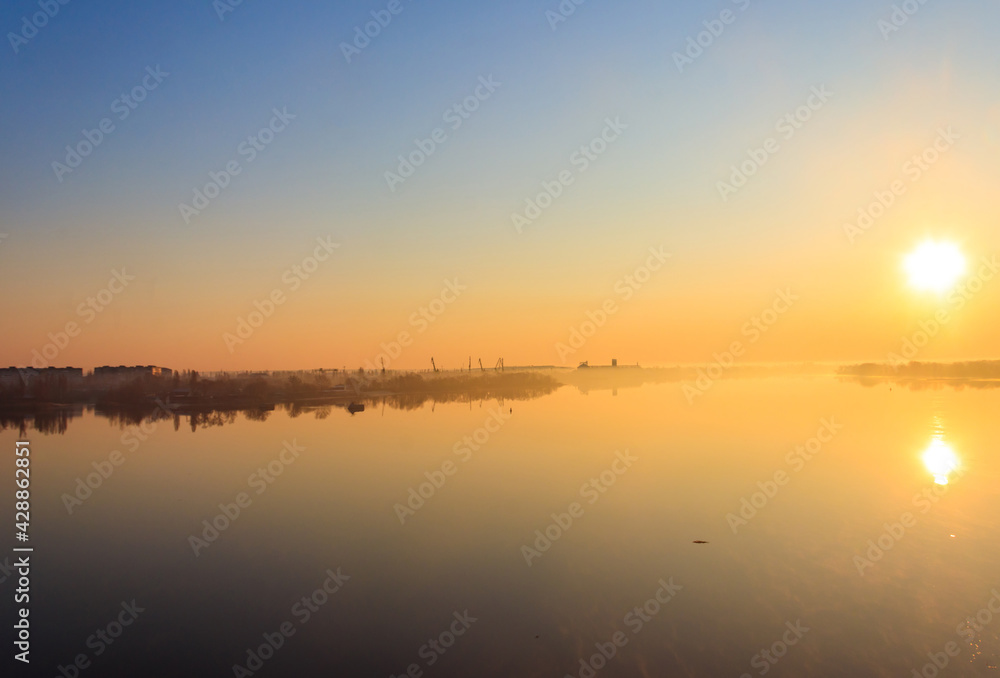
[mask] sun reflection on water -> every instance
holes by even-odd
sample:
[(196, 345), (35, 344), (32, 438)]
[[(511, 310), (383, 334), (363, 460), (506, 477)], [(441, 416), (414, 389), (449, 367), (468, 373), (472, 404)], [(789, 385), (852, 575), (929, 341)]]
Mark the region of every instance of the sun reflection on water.
[(957, 470), (960, 465), (959, 458), (951, 447), (944, 440), (942, 435), (936, 433), (929, 446), (923, 454), (922, 459), (927, 469), (934, 477), (937, 484), (942, 485), (948, 485), (950, 474)]

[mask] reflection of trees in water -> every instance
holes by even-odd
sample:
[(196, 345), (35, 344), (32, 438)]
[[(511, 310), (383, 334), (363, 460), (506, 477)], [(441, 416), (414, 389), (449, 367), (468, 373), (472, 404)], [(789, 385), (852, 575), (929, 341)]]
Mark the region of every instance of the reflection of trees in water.
[(313, 414), (316, 419), (327, 419), (332, 412), (334, 407), (345, 409), (349, 407), (350, 403), (346, 402), (324, 403), (302, 403), (295, 402), (291, 403), (282, 403), (277, 406), (286, 411), (290, 418), (296, 418), (305, 414)]
[(95, 414), (108, 418), (111, 424), (123, 429), (128, 426), (137, 426), (144, 422), (156, 422), (168, 419), (175, 419), (175, 429), (179, 427), (177, 414), (166, 410), (161, 406), (154, 403), (118, 403), (114, 404), (100, 403), (94, 406)]
[(277, 406), (285, 410), (290, 418), (296, 418), (312, 410), (312, 406), (311, 406), (296, 402), (290, 403), (282, 403)]
[(991, 380), (1000, 379), (1000, 361), (991, 360), (949, 363), (927, 363), (914, 361), (904, 364), (866, 363), (841, 367), (838, 372), (845, 375), (862, 376), (925, 378), (976, 380)]
[(267, 421), (271, 413), (271, 410), (259, 409), (251, 409), (242, 411), (243, 415), (250, 421), (263, 422)]
[(961, 390), (965, 388), (982, 389), (991, 389), (1000, 387), (1000, 361), (971, 361), (955, 363), (929, 363), (913, 362), (898, 365), (870, 363), (846, 366), (839, 369), (838, 373), (846, 380), (868, 387), (890, 384), (902, 386), (914, 391), (935, 390), (950, 388)]
[(366, 399), (366, 403), (381, 404), (385, 404), (395, 409), (406, 411), (420, 409), (427, 401), (429, 397), (425, 394), (394, 394), (379, 397)]
[(231, 410), (229, 411), (214, 411), (199, 413), (192, 413), (190, 416), (190, 424), (192, 432), (196, 431), (198, 427), (204, 428), (219, 427), (229, 424), (235, 423), (237, 416), (237, 411)]
[(451, 376), (425, 379), (416, 374), (402, 375), (386, 379), (373, 385), (368, 390), (382, 393), (361, 394), (367, 402), (384, 403), (401, 410), (417, 409), (427, 403), (448, 403), (490, 400), (528, 400), (548, 395), (562, 385), (550, 376), (532, 372), (517, 372), (496, 374)]
[(140, 403), (101, 403), (94, 406), (95, 414), (109, 419), (110, 423), (121, 428), (172, 419), (175, 431), (180, 428), (182, 416), (187, 418), (193, 432), (200, 428), (216, 427), (234, 423), (238, 414), (242, 414), (252, 421), (266, 421), (271, 412), (260, 408), (239, 409), (235, 408), (207, 408), (196, 410), (190, 408), (180, 409), (168, 409), (165, 405), (155, 402), (142, 402)]
[(0, 430), (17, 429), (19, 437), (24, 438), (30, 429), (43, 434), (64, 434), (68, 427), (69, 421), (76, 416), (82, 414), (82, 408), (77, 410), (64, 408), (54, 410), (42, 410), (19, 414), (0, 414)]
[[(102, 398), (93, 406), (95, 415), (108, 419), (111, 424), (122, 429), (172, 419), (175, 431), (180, 429), (182, 417), (187, 417), (192, 432), (200, 428), (218, 427), (235, 423), (241, 414), (250, 422), (266, 422), (275, 408), (285, 410), (291, 419), (310, 414), (317, 419), (328, 419), (336, 408), (350, 411), (352, 415), (361, 410), (360, 404), (387, 406), (401, 410), (416, 410), (429, 403), (439, 404), (534, 399), (554, 392), (561, 384), (546, 374), (524, 372), (510, 372), (498, 374), (452, 375), (425, 378), (417, 374), (396, 375), (378, 379), (353, 379), (347, 389), (334, 393), (308, 389), (289, 378), (291, 393), (265, 392), (266, 383), (253, 381), (254, 398), (240, 397), (241, 402), (224, 402), (224, 395), (197, 402), (186, 401), (167, 406), (153, 394), (118, 390), (113, 398)], [(0, 425), (4, 429), (17, 427), (23, 436), (30, 427), (42, 433), (65, 433), (70, 419), (83, 413), (83, 405), (72, 408), (53, 408), (42, 405), (33, 410), (0, 413)], [(199, 388), (208, 388), (208, 382), (199, 382)]]
[(906, 388), (912, 391), (934, 391), (947, 389), (960, 390), (968, 389), (984, 390), (1000, 388), (1000, 380), (987, 380), (936, 378), (911, 378), (869, 377), (847, 375), (841, 376), (841, 380), (860, 385), (867, 388), (890, 385)]
[(250, 421), (265, 422), (271, 414), (270, 410), (258, 408), (239, 409), (231, 408), (174, 411), (165, 409), (158, 405), (134, 405), (104, 404), (95, 407), (95, 414), (109, 419), (110, 423), (122, 428), (172, 419), (174, 431), (180, 429), (182, 417), (186, 417), (193, 433), (199, 428), (219, 427), (235, 423), (240, 413)]
[(437, 404), (478, 402), (490, 400), (495, 400), (501, 403), (505, 400), (528, 400), (538, 398), (550, 394), (558, 388), (557, 383), (547, 387), (536, 389), (508, 389), (488, 390), (480, 392), (442, 393), (398, 393), (374, 396), (368, 396), (361, 399), (367, 404), (385, 404), (392, 408), (406, 411), (419, 409), (429, 403)]

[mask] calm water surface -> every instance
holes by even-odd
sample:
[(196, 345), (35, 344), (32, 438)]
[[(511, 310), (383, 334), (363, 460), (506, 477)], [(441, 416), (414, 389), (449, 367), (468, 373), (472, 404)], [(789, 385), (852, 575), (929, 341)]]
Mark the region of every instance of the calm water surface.
[[(473, 676), (912, 676), (914, 670), (946, 676), (996, 676), (1000, 645), (1000, 460), (997, 449), (1000, 389), (925, 389), (860, 385), (827, 378), (722, 381), (692, 406), (676, 384), (583, 393), (569, 386), (536, 400), (435, 405), (409, 411), (372, 407), (354, 416), (338, 408), (324, 417), (273, 412), (265, 422), (238, 417), (231, 425), (197, 429), (161, 421), (143, 442), (90, 413), (73, 420), (64, 435), (29, 434), (33, 452), (32, 575), (33, 675), (56, 676), (81, 653), (89, 663), (79, 676)], [(116, 448), (125, 459), (89, 498), (68, 511), (65, 496)], [(250, 656), (283, 626), (293, 632), (259, 664)], [(114, 639), (123, 602), (143, 609)], [(4, 620), (11, 619), (12, 578), (4, 577)], [(17, 431), (0, 431), (3, 449), (13, 450)], [(5, 482), (4, 505), (14, 500)]]

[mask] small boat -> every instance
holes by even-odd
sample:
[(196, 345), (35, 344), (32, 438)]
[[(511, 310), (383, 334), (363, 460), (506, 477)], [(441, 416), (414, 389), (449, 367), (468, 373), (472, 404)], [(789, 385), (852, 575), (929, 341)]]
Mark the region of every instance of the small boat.
[(352, 415), (358, 412), (364, 412), (365, 408), (364, 404), (354, 403), (356, 402), (351, 402), (347, 408)]

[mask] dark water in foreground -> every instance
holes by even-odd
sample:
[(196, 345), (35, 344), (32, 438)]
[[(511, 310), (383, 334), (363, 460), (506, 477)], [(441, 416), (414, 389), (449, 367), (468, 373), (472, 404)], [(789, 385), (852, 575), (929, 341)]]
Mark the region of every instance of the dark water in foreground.
[[(32, 467), (31, 674), (14, 664), (19, 676), (398, 676), (743, 676), (929, 676), (1000, 676), (1000, 455), (996, 452), (1000, 390), (922, 390), (792, 379), (722, 381), (692, 406), (677, 383), (583, 394), (569, 387), (535, 400), (437, 405), (410, 411), (370, 408), (354, 416), (336, 408), (324, 418), (275, 412), (267, 419), (192, 431), (163, 420), (139, 437), (86, 413), (62, 435), (30, 434)], [(15, 579), (0, 571), (5, 645), (10, 652)], [(96, 465), (109, 476), (81, 504), (67, 500)], [(11, 478), (17, 431), (0, 432)], [(13, 507), (13, 483), (7, 479), (0, 500)]]

